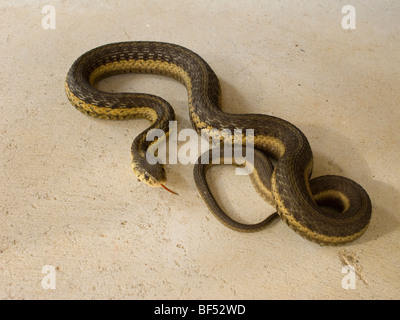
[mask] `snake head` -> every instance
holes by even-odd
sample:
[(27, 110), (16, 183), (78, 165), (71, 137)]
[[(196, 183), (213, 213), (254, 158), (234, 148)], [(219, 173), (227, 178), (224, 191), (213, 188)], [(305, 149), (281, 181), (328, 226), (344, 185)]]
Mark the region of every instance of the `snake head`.
[(153, 187), (161, 187), (172, 193), (177, 195), (177, 193), (167, 188), (164, 184), (166, 180), (166, 176), (164, 166), (158, 163), (154, 164), (150, 164), (146, 162), (144, 163), (137, 163), (133, 161), (132, 164), (132, 169), (134, 173), (139, 179), (141, 181)]
[(134, 173), (139, 179), (141, 181), (153, 187), (161, 186), (166, 180), (166, 176), (164, 168), (161, 164), (157, 163), (155, 164), (143, 163), (138, 163), (132, 162), (132, 169)]

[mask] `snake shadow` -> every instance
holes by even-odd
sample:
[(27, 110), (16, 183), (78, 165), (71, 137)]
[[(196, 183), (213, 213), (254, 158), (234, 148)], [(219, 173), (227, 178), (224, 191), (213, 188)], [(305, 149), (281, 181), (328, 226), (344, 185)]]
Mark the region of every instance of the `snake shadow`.
[[(361, 153), (357, 152), (352, 143), (347, 137), (320, 125), (302, 122), (300, 118), (298, 122), (292, 121), (300, 130), (304, 132), (309, 140), (314, 156), (314, 166), (312, 178), (324, 175), (337, 175), (346, 177), (357, 182), (366, 190), (370, 197), (372, 205), (372, 214), (369, 227), (363, 236), (356, 240), (359, 243), (368, 243), (393, 232), (397, 232), (400, 226), (400, 222), (396, 217), (396, 211), (400, 210), (394, 203), (395, 199), (400, 199), (400, 191), (388, 184), (375, 178), (372, 174), (367, 162)], [(275, 96), (272, 92), (271, 97), (266, 103), (263, 111), (258, 108), (254, 111), (245, 106), (253, 105), (247, 99), (240, 95), (239, 91), (230, 84), (222, 79), (220, 79), (222, 90), (222, 109), (227, 112), (240, 113), (262, 113), (271, 114), (269, 111), (279, 106), (279, 101), (274, 101)], [(318, 145), (317, 140), (322, 141), (329, 141), (329, 145), (333, 150), (332, 154), (336, 155), (334, 159), (318, 150), (318, 148), (314, 145)], [(345, 155), (352, 155), (351, 158)]]
[[(334, 149), (335, 159), (319, 151), (313, 145), (313, 139), (309, 137), (314, 156), (314, 168), (312, 177), (331, 174), (343, 176), (351, 179), (357, 182), (366, 190), (370, 197), (372, 205), (372, 214), (369, 227), (363, 236), (356, 240), (359, 243), (368, 243), (390, 233), (398, 231), (400, 226), (400, 222), (396, 217), (396, 213), (400, 208), (395, 208), (393, 201), (400, 198), (400, 191), (385, 182), (377, 180), (373, 175), (366, 161), (361, 153), (354, 151), (357, 149), (352, 146), (350, 139), (331, 130), (316, 124), (299, 124), (299, 128), (307, 132), (312, 132), (312, 136), (317, 138), (322, 141), (330, 141), (331, 148)], [(344, 157), (350, 154), (352, 155), (351, 159)], [(338, 163), (346, 163), (342, 166)]]

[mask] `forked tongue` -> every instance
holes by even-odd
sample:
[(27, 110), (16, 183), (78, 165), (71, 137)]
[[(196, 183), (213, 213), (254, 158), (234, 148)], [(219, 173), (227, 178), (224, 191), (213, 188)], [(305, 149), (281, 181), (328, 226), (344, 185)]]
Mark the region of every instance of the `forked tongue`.
[(161, 187), (162, 187), (166, 190), (176, 195), (177, 195), (179, 194), (175, 192), (166, 187), (165, 185), (161, 184), (160, 183)]

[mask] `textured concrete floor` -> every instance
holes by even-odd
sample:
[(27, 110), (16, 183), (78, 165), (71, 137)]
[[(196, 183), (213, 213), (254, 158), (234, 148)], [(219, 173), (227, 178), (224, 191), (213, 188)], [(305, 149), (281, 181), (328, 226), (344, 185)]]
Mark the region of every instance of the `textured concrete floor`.
[[(1, 188), (0, 199), (0, 298), (5, 299), (104, 299), (163, 299), (190, 298), (277, 299), (284, 298), (373, 299), (400, 298), (400, 147), (399, 129), (400, 117), (400, 35), (398, 1), (350, 1), (356, 10), (356, 30), (343, 30), (341, 25), (343, 1), (48, 1), (2, 1), (0, 25)], [(228, 229), (214, 219), (197, 194), (192, 175), (192, 165), (167, 165), (168, 185), (181, 195), (177, 196), (138, 183), (130, 169), (130, 146), (132, 139), (146, 127), (146, 120), (118, 122), (98, 120), (84, 116), (70, 105), (64, 93), (64, 80), (70, 65), (80, 54), (98, 45), (124, 40), (160, 40), (180, 44), (197, 52), (210, 64), (221, 80), (225, 110), (241, 113), (257, 112), (281, 117), (297, 125), (308, 137), (315, 155), (314, 175), (337, 174), (354, 179), (368, 191), (374, 206), (370, 227), (362, 238), (343, 247), (322, 247), (303, 239), (281, 222), (255, 234), (241, 234)], [(243, 221), (255, 221), (274, 209), (258, 197), (247, 176), (235, 176), (233, 167), (214, 167), (209, 178), (213, 188), (227, 210)], [(155, 76), (126, 75), (104, 80), (99, 87), (112, 91), (142, 91), (159, 95), (169, 101), (176, 111), (180, 129), (190, 127), (185, 88), (175, 81)], [(355, 288), (346, 290), (342, 286), (342, 264), (352, 263), (357, 269)], [(56, 29), (43, 30), (41, 8), (52, 4), (56, 10)], [(55, 289), (49, 289), (45, 280), (55, 274)], [(45, 265), (53, 266), (55, 272), (41, 273)]]

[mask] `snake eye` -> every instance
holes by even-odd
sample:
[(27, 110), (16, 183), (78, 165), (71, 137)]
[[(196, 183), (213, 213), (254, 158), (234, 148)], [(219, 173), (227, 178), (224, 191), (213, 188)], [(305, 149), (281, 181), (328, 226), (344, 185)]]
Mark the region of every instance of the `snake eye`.
[(144, 175), (145, 180), (149, 180), (150, 176), (146, 171)]

